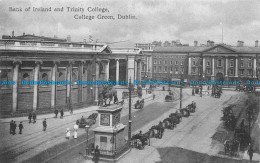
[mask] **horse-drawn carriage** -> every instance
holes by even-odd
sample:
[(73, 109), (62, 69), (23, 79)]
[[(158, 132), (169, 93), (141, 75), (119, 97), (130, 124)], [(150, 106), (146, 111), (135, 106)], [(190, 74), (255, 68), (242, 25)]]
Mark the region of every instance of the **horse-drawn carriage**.
[(161, 122), (157, 125), (155, 125), (151, 127), (149, 131), (150, 131), (150, 138), (160, 138), (161, 139), (163, 135), (164, 131), (163, 123)]
[(229, 106), (224, 108), (223, 109), (223, 115), (222, 119), (224, 122), (225, 127), (229, 129), (234, 129), (236, 125), (236, 119), (233, 113), (232, 107), (234, 106)]
[(185, 117), (189, 117), (190, 115), (190, 111), (187, 107), (185, 108), (180, 109), (180, 111), (184, 118)]
[(143, 109), (144, 105), (144, 99), (140, 100), (141, 101), (137, 100), (137, 102), (135, 104), (135, 109)]
[(144, 134), (142, 134), (141, 130), (140, 133), (137, 134), (132, 136), (131, 143), (132, 147), (134, 147), (141, 150), (142, 148), (143, 150), (145, 145), (150, 145), (150, 131), (149, 131)]
[(165, 101), (168, 102), (173, 102), (174, 100), (174, 96), (172, 91), (171, 90), (167, 90), (169, 91), (169, 95), (166, 95), (165, 97)]
[(77, 120), (76, 122), (78, 123), (80, 129), (81, 128), (85, 128), (86, 124), (87, 125), (91, 126), (96, 123), (96, 119), (98, 114), (96, 113), (91, 114), (88, 118), (84, 118), (82, 115), (82, 118)]
[(186, 108), (190, 111), (188, 112), (193, 113), (196, 111), (196, 103), (194, 102), (191, 103), (193, 104), (189, 104)]
[(224, 144), (225, 152), (226, 156), (228, 154), (232, 156), (238, 156), (239, 154), (240, 148), (240, 144), (238, 140), (234, 138), (235, 139), (229, 140), (225, 140)]

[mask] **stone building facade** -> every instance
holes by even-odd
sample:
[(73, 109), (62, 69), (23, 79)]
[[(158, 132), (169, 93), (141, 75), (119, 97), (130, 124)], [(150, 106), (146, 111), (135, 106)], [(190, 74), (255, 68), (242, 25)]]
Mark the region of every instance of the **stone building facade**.
[[(33, 110), (48, 110), (56, 108), (66, 108), (67, 104), (76, 105), (81, 105), (89, 103), (96, 103), (98, 100), (98, 95), (102, 85), (87, 85), (79, 84), (77, 80), (86, 81), (94, 81), (98, 80), (103, 81), (111, 80), (115, 81), (125, 81), (129, 82), (129, 78), (139, 80), (141, 77), (141, 61), (142, 51), (136, 48), (126, 49), (112, 49), (107, 45), (99, 43), (71, 42), (65, 39), (61, 39), (42, 37), (31, 35), (24, 35), (19, 37), (11, 36), (4, 36), (0, 43), (0, 79), (1, 83), (0, 88), (0, 113), (6, 115), (13, 113), (26, 112)], [(43, 84), (51, 81), (64, 81), (64, 83), (56, 84)], [(13, 82), (13, 84), (7, 83), (8, 81)], [(44, 83), (35, 83), (40, 81)]]

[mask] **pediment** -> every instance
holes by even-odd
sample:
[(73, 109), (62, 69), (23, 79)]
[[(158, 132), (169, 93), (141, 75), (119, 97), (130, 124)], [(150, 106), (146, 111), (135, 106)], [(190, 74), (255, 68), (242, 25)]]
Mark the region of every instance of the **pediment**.
[(101, 54), (111, 54), (112, 52), (109, 46), (106, 45), (105, 47), (101, 49)]
[(233, 49), (229, 47), (222, 45), (217, 45), (215, 46), (210, 48), (205, 50), (205, 51), (202, 52), (206, 53), (204, 52), (209, 53), (233, 53), (237, 52)]

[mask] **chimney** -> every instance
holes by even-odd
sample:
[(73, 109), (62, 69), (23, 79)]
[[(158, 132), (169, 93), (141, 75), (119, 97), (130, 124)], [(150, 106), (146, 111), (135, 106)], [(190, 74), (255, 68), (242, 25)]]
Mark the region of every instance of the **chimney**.
[(71, 36), (69, 34), (67, 37), (67, 42), (71, 42)]
[(194, 41), (194, 47), (197, 47), (198, 45), (198, 41)]
[(14, 31), (12, 31), (12, 37), (14, 37)]
[(255, 43), (255, 47), (258, 47), (258, 40), (256, 40)]
[(83, 43), (86, 43), (86, 39), (85, 40), (84, 38)]
[(238, 40), (237, 42), (237, 46), (240, 47), (244, 46), (243, 45), (243, 41)]
[(214, 46), (214, 41), (211, 41), (210, 45), (211, 43), (211, 46)]
[(25, 32), (23, 32), (23, 36), (25, 36)]
[(209, 39), (207, 42), (207, 46), (209, 47), (211, 42)]

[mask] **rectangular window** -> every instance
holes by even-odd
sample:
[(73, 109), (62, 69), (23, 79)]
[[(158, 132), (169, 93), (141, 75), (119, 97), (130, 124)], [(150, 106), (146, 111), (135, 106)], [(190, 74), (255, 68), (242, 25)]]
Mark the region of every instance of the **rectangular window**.
[(157, 60), (154, 60), (154, 64), (157, 64)]
[(159, 72), (161, 72), (161, 66), (159, 66)]
[(175, 65), (178, 65), (178, 61), (175, 61)]
[(248, 67), (252, 67), (252, 62), (249, 62), (248, 65)]
[(173, 67), (171, 67), (170, 69), (171, 73), (173, 71)]
[(248, 75), (252, 75), (252, 70), (248, 70)]
[(176, 66), (175, 71), (175, 73), (178, 74), (178, 68)]
[(240, 75), (244, 75), (244, 70), (240, 70)]
[(210, 74), (210, 69), (207, 69), (207, 74)]
[(196, 69), (194, 68), (192, 68), (193, 73), (197, 72), (196, 71)]
[(156, 66), (153, 67), (153, 72), (156, 72)]
[(173, 61), (171, 61), (171, 66), (173, 63)]
[(100, 142), (105, 143), (107, 143), (107, 137), (103, 136), (100, 136)]
[(230, 75), (234, 75), (233, 69), (230, 69)]
[(208, 66), (210, 66), (210, 62), (208, 60), (207, 65)]
[(234, 62), (232, 61), (230, 61), (230, 67), (234, 67)]
[(193, 60), (193, 66), (197, 65), (196, 64), (195, 60), (194, 62)]
[(218, 61), (218, 67), (221, 67), (222, 65), (222, 60), (220, 58)]
[(161, 60), (160, 59), (159, 64), (161, 64)]
[(240, 67), (244, 67), (244, 65), (242, 61), (240, 64)]
[(181, 71), (183, 74), (184, 72), (184, 68), (182, 66)]
[(167, 72), (167, 67), (166, 65), (164, 71)]
[(184, 61), (181, 61), (181, 65), (184, 65)]

